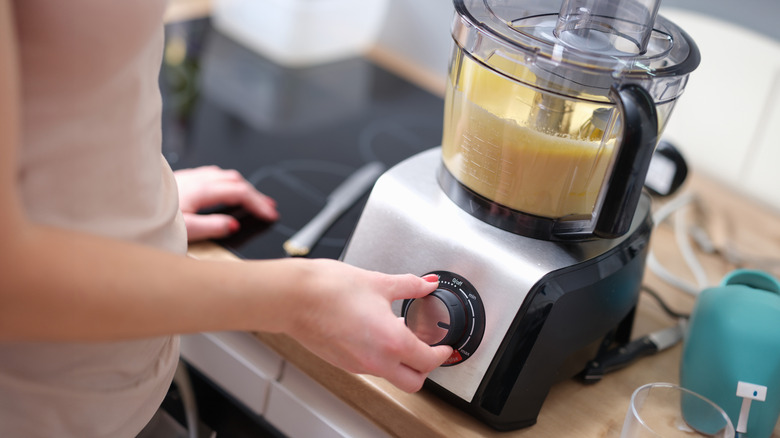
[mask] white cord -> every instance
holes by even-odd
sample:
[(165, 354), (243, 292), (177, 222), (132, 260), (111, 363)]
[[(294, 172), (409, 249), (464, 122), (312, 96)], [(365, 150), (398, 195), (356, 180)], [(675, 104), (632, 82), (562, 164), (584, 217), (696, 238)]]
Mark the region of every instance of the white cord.
[(687, 293), (696, 296), (700, 291), (694, 286), (671, 273), (662, 265), (660, 263), (652, 252), (649, 252), (647, 260), (647, 266), (652, 272), (662, 280), (672, 286), (682, 290)]
[(187, 369), (183, 362), (180, 360), (175, 371), (174, 378), (174, 382), (179, 390), (185, 414), (185, 419), (187, 424), (188, 438), (198, 438), (198, 413), (196, 400)]
[[(676, 241), (683, 257), (687, 265), (693, 274), (699, 290), (701, 290), (709, 286), (706, 273), (703, 267), (696, 256), (690, 242), (687, 216), (688, 210), (685, 208), (681, 208), (676, 212), (674, 227)], [(696, 202), (698, 198), (694, 197), (691, 202)]]
[(718, 253), (729, 263), (738, 266), (742, 266), (746, 264), (754, 265), (756, 269), (772, 270), (780, 267), (780, 258), (752, 256), (739, 252), (731, 242), (717, 249), (704, 228), (695, 225), (690, 227), (687, 218), (686, 206), (699, 202), (699, 198), (691, 192), (686, 192), (679, 195), (659, 208), (653, 217), (654, 226), (657, 227), (674, 214), (675, 218), (674, 228), (675, 240), (686, 264), (695, 278), (695, 284), (685, 280), (667, 270), (660, 262), (652, 251), (652, 245), (649, 250), (647, 260), (648, 269), (665, 282), (691, 295), (696, 296), (704, 289), (711, 286), (708, 282), (706, 272), (696, 256), (692, 246), (691, 239), (703, 251), (710, 254)]
[[(687, 235), (687, 218), (683, 215), (675, 220), (675, 237), (686, 264), (693, 273), (698, 284), (694, 285), (673, 274), (664, 267), (656, 257), (651, 248), (648, 253), (647, 264), (649, 269), (656, 275), (664, 281), (675, 287), (680, 289), (689, 294), (696, 296), (700, 293), (702, 289), (708, 286), (705, 272), (695, 255)], [(656, 228), (673, 214), (679, 212), (688, 205), (698, 201), (697, 197), (690, 191), (679, 195), (661, 207), (652, 217)]]

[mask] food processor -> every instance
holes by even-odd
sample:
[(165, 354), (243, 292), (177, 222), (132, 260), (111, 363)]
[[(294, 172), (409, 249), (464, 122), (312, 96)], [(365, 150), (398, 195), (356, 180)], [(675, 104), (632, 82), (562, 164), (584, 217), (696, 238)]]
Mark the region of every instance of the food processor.
[(446, 92), (442, 144), (399, 163), (378, 179), (342, 256), (343, 261), (364, 268), (390, 273), (438, 274), (440, 288), (424, 298), (394, 302), (393, 309), (419, 337), (431, 345), (448, 344), (455, 350), (446, 363), (430, 374), (425, 386), (500, 431), (533, 425), (552, 384), (578, 374), (605, 349), (629, 342), (652, 227), (650, 199), (642, 187), (658, 139), (700, 56), (696, 45), (684, 31), (658, 14), (659, 0), (565, 0), (560, 5), (546, 0), (454, 0), (453, 47)]

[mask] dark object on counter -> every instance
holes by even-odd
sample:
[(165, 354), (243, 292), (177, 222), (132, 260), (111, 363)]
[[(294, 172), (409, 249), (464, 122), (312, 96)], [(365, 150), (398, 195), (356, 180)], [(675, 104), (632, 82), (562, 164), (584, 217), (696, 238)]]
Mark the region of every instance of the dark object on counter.
[(669, 196), (677, 192), (685, 181), (688, 173), (688, 167), (686, 162), (680, 151), (670, 142), (662, 139), (658, 144), (653, 154), (650, 164), (645, 182), (645, 186), (653, 195), (661, 197)]
[(682, 319), (674, 326), (651, 333), (621, 346), (606, 350), (589, 363), (581, 376), (586, 383), (593, 383), (602, 379), (605, 374), (621, 369), (633, 363), (643, 357), (654, 354), (672, 347), (682, 340), (684, 334), (687, 321)]

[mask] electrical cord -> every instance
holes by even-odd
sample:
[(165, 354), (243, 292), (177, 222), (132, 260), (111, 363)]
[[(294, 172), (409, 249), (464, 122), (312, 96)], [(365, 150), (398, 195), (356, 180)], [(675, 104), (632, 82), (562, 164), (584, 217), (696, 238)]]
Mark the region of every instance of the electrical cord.
[(678, 319), (689, 319), (690, 314), (686, 313), (678, 312), (670, 308), (660, 295), (653, 289), (646, 285), (642, 285), (641, 290), (646, 293), (650, 296), (657, 302), (664, 312), (671, 317)]
[[(675, 241), (686, 265), (696, 281), (692, 283), (672, 273), (663, 266), (653, 252), (652, 246), (648, 249), (647, 268), (666, 283), (696, 297), (704, 289), (710, 286), (705, 270), (696, 255), (692, 241), (702, 252), (721, 256), (727, 262), (739, 267), (749, 262), (759, 268), (780, 267), (780, 258), (762, 257), (751, 257), (739, 252), (731, 242), (727, 242), (723, 248), (717, 248), (705, 228), (697, 224), (689, 224), (687, 212), (690, 206), (701, 207), (700, 198), (690, 191), (679, 195), (660, 207), (653, 215), (654, 228), (659, 226), (674, 216), (673, 230)], [(662, 339), (664, 333), (673, 329), (668, 327), (617, 348), (600, 353), (594, 360), (590, 362), (581, 375), (585, 382), (594, 382), (600, 380), (604, 374), (623, 367), (644, 355), (656, 353), (660, 344), (655, 344), (654, 339)], [(673, 310), (653, 288), (642, 283), (641, 291), (652, 297), (666, 314), (676, 320), (678, 329), (685, 331), (691, 314)], [(664, 349), (673, 344), (665, 343)]]
[[(665, 313), (677, 321), (676, 326), (660, 330), (617, 347), (602, 349), (593, 360), (589, 362), (580, 376), (584, 382), (592, 383), (601, 380), (605, 374), (627, 366), (643, 356), (656, 353), (677, 343), (681, 338), (679, 330), (684, 332), (690, 315), (672, 309), (656, 291), (643, 283), (640, 290), (654, 299)], [(681, 250), (686, 263), (694, 274), (698, 285), (706, 284), (706, 276), (702, 267), (696, 258), (685, 231), (688, 225), (686, 215), (680, 215), (675, 221), (675, 239)], [(685, 281), (674, 275), (663, 267), (649, 248), (647, 259), (648, 267), (664, 281), (694, 295), (698, 294), (700, 288)], [(656, 227), (688, 205), (697, 202), (697, 198), (691, 193), (685, 193), (662, 206), (653, 216), (653, 220)]]
[[(677, 212), (675, 216), (674, 227), (675, 240), (687, 265), (692, 273), (696, 282), (698, 292), (710, 285), (705, 271), (695, 254), (688, 233), (688, 208), (681, 207)], [(697, 204), (699, 201), (698, 197), (692, 195), (689, 204)]]
[(708, 254), (712, 254), (720, 256), (728, 263), (737, 267), (743, 267), (750, 266), (756, 269), (771, 271), (780, 268), (780, 258), (765, 256), (759, 256), (751, 255), (739, 250), (731, 241), (727, 241), (722, 249), (716, 246), (705, 229), (699, 225), (693, 224), (688, 229), (689, 235), (695, 244), (703, 251)]
[(693, 296), (697, 296), (704, 289), (713, 285), (709, 283), (705, 270), (695, 254), (692, 242), (703, 252), (719, 256), (726, 262), (736, 267), (744, 267), (751, 266), (755, 269), (760, 269), (769, 271), (780, 268), (780, 258), (770, 257), (752, 256), (738, 250), (731, 241), (727, 241), (722, 248), (716, 246), (705, 228), (697, 224), (689, 224), (687, 215), (689, 206), (700, 207), (700, 198), (689, 191), (681, 194), (659, 208), (653, 215), (653, 220), (656, 227), (674, 216), (674, 231), (675, 241), (686, 265), (694, 276), (695, 283), (689, 282), (670, 272), (663, 266), (650, 248), (648, 253), (647, 262), (648, 269), (665, 282)]
[(174, 378), (174, 382), (177, 386), (180, 393), (185, 415), (186, 427), (187, 425), (188, 438), (198, 438), (198, 415), (197, 404), (193, 388), (190, 380), (188, 371), (184, 363), (180, 360), (175, 371)]
[(648, 268), (662, 280), (679, 289), (691, 295), (697, 296), (703, 288), (708, 286), (706, 275), (702, 266), (696, 257), (688, 237), (686, 215), (678, 215), (686, 206), (699, 202), (698, 197), (689, 191), (681, 194), (664, 205), (652, 216), (656, 228), (674, 214), (677, 213), (674, 229), (676, 242), (680, 250), (686, 264), (694, 275), (696, 281), (695, 285), (688, 282), (673, 274), (664, 267), (657, 258), (651, 248), (648, 253), (647, 260)]

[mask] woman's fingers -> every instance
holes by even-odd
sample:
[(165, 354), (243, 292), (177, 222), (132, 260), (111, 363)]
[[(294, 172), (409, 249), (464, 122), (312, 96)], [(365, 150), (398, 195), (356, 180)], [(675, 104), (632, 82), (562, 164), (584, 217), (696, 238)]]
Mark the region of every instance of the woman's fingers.
[(235, 218), (221, 214), (201, 215), (196, 214), (203, 209), (221, 205), (240, 206), (260, 219), (271, 221), (277, 220), (279, 216), (276, 206), (276, 201), (260, 192), (238, 172), (234, 170), (225, 170), (215, 166), (205, 166), (197, 168), (175, 171), (179, 192), (180, 208), (184, 215), (189, 241), (223, 237), (238, 230), (239, 224)]
[(453, 351), (452, 347), (445, 345), (441, 345), (432, 347), (420, 340), (413, 334), (414, 342), (410, 343), (410, 348), (406, 351), (400, 354), (401, 362), (407, 366), (421, 373), (428, 373), (438, 367), (449, 358)]
[(418, 353), (413, 359), (399, 364), (384, 376), (390, 383), (406, 392), (417, 392), (422, 386), (429, 373), (438, 367), (448, 359), (452, 352), (452, 348), (444, 345), (440, 346), (432, 347), (422, 344), (425, 349), (424, 354)]
[(237, 219), (229, 215), (217, 214), (204, 215), (189, 213), (183, 213), (183, 215), (187, 231), (187, 236), (189, 241), (195, 241), (209, 239), (217, 239), (225, 237), (237, 231), (240, 225)]
[(388, 284), (385, 289), (386, 296), (392, 301), (406, 299), (421, 298), (433, 292), (438, 287), (438, 279), (435, 275), (420, 277), (410, 274), (392, 276), (386, 280)]
[(399, 364), (394, 373), (385, 377), (385, 379), (398, 388), (406, 392), (411, 393), (418, 391), (422, 388), (427, 375), (408, 367), (403, 364)]
[(263, 194), (255, 189), (253, 185), (246, 181), (216, 181), (203, 187), (203, 191), (199, 194), (198, 205), (198, 209), (206, 208), (211, 206), (220, 205), (240, 206), (261, 219), (270, 220), (276, 220), (278, 217), (278, 213), (275, 200)]
[(446, 361), (453, 351), (449, 346), (431, 347), (421, 340), (392, 312), (391, 303), (398, 299), (423, 297), (436, 289), (438, 278), (421, 278), (412, 274), (390, 275), (365, 270), (332, 260), (300, 259), (295, 262), (307, 268), (294, 278), (296, 284), (291, 293), (281, 296), (294, 300), (294, 311), (283, 330), (326, 361), (354, 373), (369, 374), (384, 378), (405, 391), (417, 391), (429, 373)]

